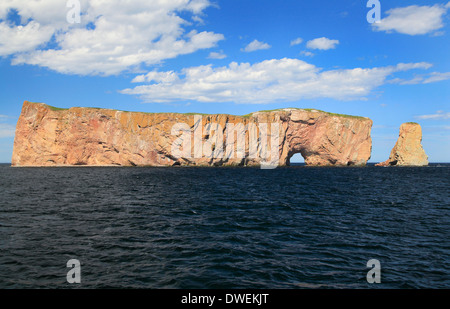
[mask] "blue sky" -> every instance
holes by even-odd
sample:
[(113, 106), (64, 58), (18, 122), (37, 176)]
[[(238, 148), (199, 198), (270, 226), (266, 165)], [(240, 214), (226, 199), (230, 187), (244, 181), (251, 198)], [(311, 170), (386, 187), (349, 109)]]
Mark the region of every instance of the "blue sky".
[(0, 162), (11, 162), (15, 126), (24, 100), (42, 102), (59, 107), (84, 106), (148, 112), (185, 112), (247, 114), (254, 111), (288, 107), (315, 108), (331, 112), (365, 116), (375, 121), (372, 130), (373, 145), (371, 162), (385, 161), (397, 139), (400, 125), (413, 120), (421, 124), (423, 131), (423, 146), (431, 162), (450, 162), (450, 1), (381, 1), (381, 22), (370, 24), (367, 20), (367, 1), (312, 1), (220, 0), (122, 1), (80, 0), (80, 23), (68, 23), (67, 15), (78, 7), (71, 5), (78, 1), (44, 0), (14, 0), (0, 2)]

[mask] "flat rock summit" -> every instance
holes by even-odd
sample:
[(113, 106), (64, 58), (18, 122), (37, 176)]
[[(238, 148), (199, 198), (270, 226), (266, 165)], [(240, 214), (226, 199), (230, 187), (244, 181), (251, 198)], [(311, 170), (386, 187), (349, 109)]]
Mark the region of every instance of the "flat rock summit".
[(128, 112), (106, 109), (74, 107), (67, 109), (60, 109), (41, 103), (32, 103), (25, 100), (17, 125), (11, 166), (176, 166), (259, 166), (265, 160), (264, 149), (268, 149), (271, 160), (275, 157), (279, 166), (288, 165), (291, 157), (296, 153), (301, 153), (307, 165), (318, 166), (354, 166), (365, 165), (370, 158), (372, 145), (371, 134), (372, 120), (368, 118), (334, 114), (316, 110), (287, 108), (278, 110), (257, 112), (244, 116), (236, 116), (224, 114), (206, 115), (189, 114)]
[[(372, 147), (371, 132), (372, 120), (364, 117), (334, 114), (312, 109), (287, 108), (269, 111), (262, 111), (243, 116), (223, 114), (206, 115), (202, 114), (159, 113), (128, 112), (108, 109), (75, 107), (63, 109), (44, 104), (25, 101), (17, 125), (11, 166), (260, 166), (269, 163), (275, 166), (289, 165), (291, 156), (300, 152), (308, 166), (364, 166), (370, 158)], [(399, 138), (388, 159), (376, 166), (428, 166), (428, 158), (421, 144), (423, 131), (418, 123), (403, 123), (400, 128)]]

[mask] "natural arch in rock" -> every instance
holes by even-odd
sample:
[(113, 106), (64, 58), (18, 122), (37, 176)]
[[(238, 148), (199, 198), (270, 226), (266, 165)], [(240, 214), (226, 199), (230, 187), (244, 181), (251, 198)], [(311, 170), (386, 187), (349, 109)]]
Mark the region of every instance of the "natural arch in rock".
[(286, 165), (289, 166), (292, 164), (290, 163), (297, 163), (304, 164), (305, 162), (304, 158), (301, 153), (302, 152), (296, 152), (298, 153), (294, 153), (289, 157), (287, 159)]

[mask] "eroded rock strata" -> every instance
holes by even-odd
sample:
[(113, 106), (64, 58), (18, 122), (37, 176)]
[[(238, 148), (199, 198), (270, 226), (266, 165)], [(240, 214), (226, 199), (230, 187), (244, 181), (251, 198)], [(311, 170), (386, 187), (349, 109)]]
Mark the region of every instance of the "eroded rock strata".
[[(16, 128), (12, 161), (12, 166), (73, 166), (77, 165), (98, 166), (222, 166), (235, 165), (256, 166), (261, 164), (262, 160), (252, 152), (257, 151), (259, 154), (266, 144), (277, 153), (279, 165), (288, 165), (292, 154), (301, 153), (307, 165), (320, 166), (336, 165), (340, 166), (357, 165), (365, 165), (371, 154), (371, 133), (372, 121), (367, 118), (332, 114), (316, 110), (288, 109), (253, 113), (246, 116), (237, 116), (222, 114), (197, 116), (193, 114), (128, 112), (105, 109), (73, 107), (69, 109), (58, 109), (42, 103), (32, 103), (25, 101)], [(181, 157), (173, 154), (174, 145), (180, 144), (180, 134), (184, 132), (193, 136), (189, 143), (179, 147), (183, 151)], [(245, 147), (241, 150), (246, 154), (229, 156), (227, 152), (239, 141), (245, 140)], [(268, 142), (264, 142), (259, 133), (264, 127), (267, 123)], [(243, 130), (228, 131), (229, 125), (247, 129)], [(279, 139), (269, 139), (275, 135), (277, 125), (279, 130)], [(256, 140), (251, 128), (258, 127)], [(224, 155), (215, 155), (219, 150), (223, 150)], [(198, 150), (199, 141), (204, 149)]]
[(427, 156), (421, 144), (422, 138), (422, 131), (421, 126), (417, 123), (408, 122), (410, 123), (403, 123), (400, 128), (399, 137), (390, 154), (389, 159), (383, 162), (376, 164), (376, 166), (426, 166), (429, 164)]

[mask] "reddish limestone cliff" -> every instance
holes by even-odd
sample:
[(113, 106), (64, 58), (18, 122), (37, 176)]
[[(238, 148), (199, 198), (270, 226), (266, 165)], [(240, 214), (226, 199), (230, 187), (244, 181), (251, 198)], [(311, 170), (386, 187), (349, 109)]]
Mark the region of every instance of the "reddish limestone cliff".
[[(42, 103), (32, 103), (25, 101), (17, 124), (12, 161), (12, 166), (70, 166), (77, 165), (100, 166), (142, 166), (205, 165), (209, 166), (234, 165), (259, 165), (262, 161), (259, 157), (252, 155), (251, 140), (252, 125), (261, 128), (268, 123), (268, 136), (275, 136), (275, 126), (269, 124), (277, 124), (279, 131), (279, 140), (269, 140), (270, 149), (277, 151), (279, 165), (288, 165), (292, 155), (300, 152), (304, 158), (307, 165), (365, 165), (371, 154), (371, 132), (372, 122), (369, 118), (338, 115), (313, 110), (289, 109), (253, 113), (247, 116), (234, 116), (225, 114), (196, 116), (192, 114), (127, 112), (105, 109), (75, 107), (68, 109), (57, 109)], [(245, 139), (245, 155), (239, 157), (236, 153), (233, 157), (212, 155), (205, 156), (196, 152), (194, 137), (188, 156), (174, 156), (173, 145), (179, 142), (180, 130), (173, 131), (176, 123), (185, 124), (185, 133), (201, 132), (200, 140), (214, 155), (218, 148), (225, 152), (241, 138)], [(231, 124), (245, 126), (246, 130), (237, 132), (234, 140), (228, 139), (226, 127)], [(264, 145), (261, 138), (256, 138), (257, 150), (259, 153)], [(209, 129), (213, 124), (217, 124), (218, 133)]]
[(376, 164), (376, 166), (428, 166), (428, 158), (421, 144), (422, 138), (422, 130), (420, 125), (416, 123), (403, 123), (400, 128), (399, 137), (390, 154), (389, 159), (384, 162)]

